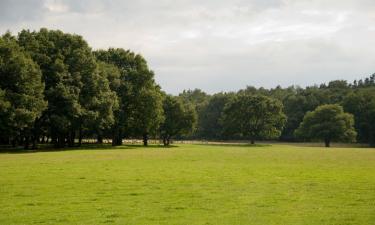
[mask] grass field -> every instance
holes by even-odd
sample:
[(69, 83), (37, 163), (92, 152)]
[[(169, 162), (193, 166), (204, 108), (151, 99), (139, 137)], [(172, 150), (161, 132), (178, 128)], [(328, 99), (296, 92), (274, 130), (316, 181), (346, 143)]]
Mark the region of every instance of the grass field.
[(180, 145), (172, 148), (152, 147), (147, 148), (127, 146), (116, 148), (28, 153), (0, 153), (0, 225), (25, 224), (153, 224), (222, 224), (229, 225), (240, 224), (269, 225), (273, 224), (340, 225), (356, 224), (361, 225), (375, 224), (375, 149), (353, 148), (329, 148), (291, 146), (285, 145), (257, 146)]

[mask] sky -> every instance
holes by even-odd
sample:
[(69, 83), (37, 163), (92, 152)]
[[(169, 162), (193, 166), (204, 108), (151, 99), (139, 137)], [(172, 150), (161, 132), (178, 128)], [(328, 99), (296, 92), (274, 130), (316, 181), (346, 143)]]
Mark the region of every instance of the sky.
[(14, 35), (23, 29), (37, 30), (44, 27), (82, 35), (94, 49), (104, 49), (114, 47), (129, 49), (144, 56), (155, 73), (155, 79), (167, 93), (177, 94), (185, 89), (199, 88), (209, 93), (224, 91), (233, 91), (250, 86), (270, 88), (280, 85), (284, 87), (292, 85), (304, 86), (318, 84), (338, 79), (352, 80), (367, 77), (375, 72), (375, 0), (136, 0), (0, 0), (0, 33), (10, 30)]

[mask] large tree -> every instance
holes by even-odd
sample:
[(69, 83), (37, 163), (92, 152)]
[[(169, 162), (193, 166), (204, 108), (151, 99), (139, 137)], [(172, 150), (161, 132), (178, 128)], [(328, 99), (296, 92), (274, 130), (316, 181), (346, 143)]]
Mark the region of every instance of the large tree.
[(224, 110), (223, 119), (222, 119), (225, 130), (227, 134), (237, 134), (243, 138), (249, 138), (254, 145), (256, 139), (262, 139), (275, 138), (279, 137), (286, 120), (286, 117), (282, 111), (283, 107), (281, 102), (275, 99), (260, 95), (244, 94), (239, 94), (230, 101)]
[[(98, 121), (98, 116), (108, 116), (104, 113), (97, 113), (97, 108), (106, 105), (105, 107), (110, 109), (114, 105), (113, 98), (113, 94), (106, 83), (100, 75), (96, 61), (87, 43), (81, 36), (64, 33), (60, 31), (48, 30), (44, 28), (37, 32), (31, 32), (27, 30), (21, 31), (18, 36), (18, 41), (21, 46), (30, 53), (32, 57), (39, 65), (42, 71), (42, 77), (45, 82), (45, 95), (48, 102), (48, 108), (39, 122), (40, 127), (47, 126), (56, 147), (64, 147), (66, 142), (72, 147), (78, 130), (81, 141), (82, 135), (82, 130), (88, 125)], [(109, 96), (112, 99), (106, 100)]]
[(178, 98), (173, 96), (167, 95), (164, 99), (163, 104), (163, 108), (165, 120), (160, 127), (160, 134), (164, 145), (167, 146), (170, 144), (170, 139), (177, 135), (187, 134), (192, 132), (196, 121), (196, 115), (194, 107), (189, 103), (184, 103)]
[(302, 122), (298, 128), (295, 133), (298, 137), (308, 139), (323, 140), (326, 147), (330, 147), (331, 141), (355, 141), (356, 133), (354, 129), (354, 120), (353, 115), (344, 112), (343, 108), (336, 104), (329, 104), (325, 105), (321, 105), (311, 112), (307, 112)]
[(136, 137), (142, 137), (146, 146), (147, 144), (148, 136), (154, 132), (163, 119), (162, 112), (162, 104), (160, 88), (156, 83), (154, 79), (154, 73), (149, 69), (146, 61), (142, 56), (127, 50), (109, 48), (111, 49), (95, 51), (95, 54), (98, 60), (111, 64), (117, 67), (121, 73), (117, 90), (120, 105), (119, 110), (116, 115), (115, 124), (113, 127), (113, 134), (112, 145), (118, 145), (122, 144), (122, 138), (131, 136)]
[(24, 144), (25, 148), (29, 147), (30, 140), (33, 139), (35, 144), (35, 137), (32, 132), (35, 120), (40, 117), (42, 112), (46, 107), (46, 102), (43, 98), (44, 85), (41, 79), (41, 72), (38, 65), (32, 60), (30, 56), (19, 47), (15, 40), (10, 34), (5, 34), (0, 40), (0, 127), (1, 134), (8, 133), (8, 138), (12, 139), (13, 145), (21, 138), (21, 140)]
[[(118, 71), (111, 66), (101, 62), (98, 65), (98, 71), (95, 71), (90, 80), (86, 81), (82, 89), (82, 100), (84, 108), (86, 109), (83, 126), (88, 130), (86, 131), (96, 134), (97, 139), (99, 144), (103, 142), (103, 132), (108, 129), (114, 124), (115, 120), (115, 113), (118, 109), (119, 105), (118, 102), (118, 98), (116, 92), (110, 88), (112, 83), (116, 76), (117, 78)], [(80, 134), (80, 138), (82, 137)]]

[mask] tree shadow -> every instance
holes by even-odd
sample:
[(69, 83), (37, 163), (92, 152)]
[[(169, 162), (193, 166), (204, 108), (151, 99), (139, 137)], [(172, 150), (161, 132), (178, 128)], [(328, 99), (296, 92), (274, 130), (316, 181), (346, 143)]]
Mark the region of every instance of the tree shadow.
[(224, 147), (252, 147), (250, 148), (259, 147), (268, 147), (272, 145), (270, 144), (258, 144), (242, 143), (210, 143), (206, 144), (195, 144), (198, 145), (203, 146), (207, 146)]
[(82, 145), (78, 147), (79, 146), (60, 148), (55, 148), (51, 145), (39, 145), (37, 149), (28, 149), (26, 150), (20, 147), (14, 148), (10, 146), (0, 146), (0, 154), (23, 154), (27, 153), (50, 152), (58, 152), (83, 150), (87, 151), (94, 150), (122, 150), (141, 149), (145, 150), (150, 149), (148, 150), (157, 149), (164, 149), (177, 148), (178, 146), (173, 145), (167, 146), (154, 144), (146, 146), (144, 146), (140, 144), (128, 144), (117, 146), (113, 146), (110, 144), (82, 144)]

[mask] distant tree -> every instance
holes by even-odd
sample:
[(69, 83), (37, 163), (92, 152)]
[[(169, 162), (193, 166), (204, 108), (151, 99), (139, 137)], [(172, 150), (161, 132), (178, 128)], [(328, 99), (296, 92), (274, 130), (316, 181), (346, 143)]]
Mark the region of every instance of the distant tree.
[(345, 98), (343, 104), (344, 110), (354, 115), (355, 121), (355, 127), (357, 131), (358, 135), (358, 141), (371, 144), (369, 146), (375, 146), (375, 88), (364, 89), (358, 90)]
[[(7, 133), (14, 145), (16, 145), (18, 141), (22, 141), (25, 148), (29, 148), (30, 140), (36, 141), (32, 131), (33, 129), (35, 120), (40, 117), (47, 104), (43, 97), (44, 85), (41, 78), (42, 75), (38, 65), (35, 63), (27, 53), (23, 52), (22, 48), (16, 43), (15, 39), (8, 34), (5, 34), (0, 40), (0, 127), (1, 134)], [(17, 140), (21, 138), (24, 140)]]
[(352, 89), (351, 89), (349, 84), (344, 80), (335, 80), (329, 82), (327, 87), (323, 88), (320, 92), (323, 93), (326, 99), (326, 102), (330, 104), (341, 104), (344, 98), (352, 92)]
[(252, 144), (254, 144), (256, 139), (275, 138), (279, 137), (286, 120), (286, 117), (282, 111), (283, 107), (281, 102), (275, 99), (260, 95), (238, 94), (234, 99), (230, 101), (224, 110), (223, 118), (222, 120), (224, 128), (227, 134), (238, 134), (243, 137), (250, 138)]
[(331, 141), (355, 141), (356, 133), (353, 126), (354, 124), (354, 120), (353, 115), (344, 112), (343, 108), (340, 106), (335, 104), (331, 105), (322, 105), (316, 108), (314, 111), (306, 113), (302, 122), (297, 130), (296, 130), (295, 134), (300, 137), (310, 139), (324, 140), (326, 148), (330, 146)]
[(162, 104), (162, 97), (161, 92), (159, 88), (155, 86), (151, 86), (147, 88), (143, 87), (136, 96), (136, 100), (137, 104), (136, 105), (137, 109), (133, 114), (131, 122), (132, 132), (137, 136), (142, 136), (144, 146), (148, 146), (148, 140), (150, 135), (154, 135), (156, 134), (161, 123), (164, 119)]
[[(191, 104), (194, 108), (197, 114), (198, 119), (202, 113), (205, 107), (206, 107), (211, 96), (206, 93), (200, 89), (195, 88), (197, 89), (189, 90), (185, 90), (177, 96), (182, 100), (183, 104)], [(189, 135), (185, 134), (181, 136), (183, 136), (183, 138), (197, 139), (202, 138), (201, 134), (202, 134), (199, 130), (199, 123)]]
[(310, 87), (306, 87), (306, 89), (298, 88), (283, 99), (284, 111), (288, 119), (286, 123), (281, 136), (280, 139), (284, 140), (291, 141), (295, 140), (294, 131), (298, 128), (300, 123), (301, 123), (306, 112), (314, 110), (317, 106), (328, 103), (328, 98), (325, 94), (325, 91), (315, 86)]
[(198, 107), (206, 103), (208, 100), (210, 96), (206, 93), (203, 91), (199, 89), (195, 89), (193, 90), (185, 90), (181, 93), (179, 95), (183, 102), (188, 103), (186, 102), (191, 103), (195, 106)]
[(223, 127), (220, 121), (226, 104), (227, 104), (234, 95), (233, 93), (227, 94), (229, 93), (219, 93), (214, 95), (209, 99), (207, 104), (200, 110), (198, 117), (198, 122), (197, 126), (198, 136), (202, 138), (215, 139), (228, 138), (223, 136)]
[(185, 134), (189, 133), (193, 130), (196, 119), (196, 115), (194, 107), (190, 104), (184, 104), (179, 98), (167, 95), (163, 101), (164, 121), (160, 127), (160, 134), (163, 140), (163, 144), (167, 147), (170, 143), (170, 139), (177, 135)]

